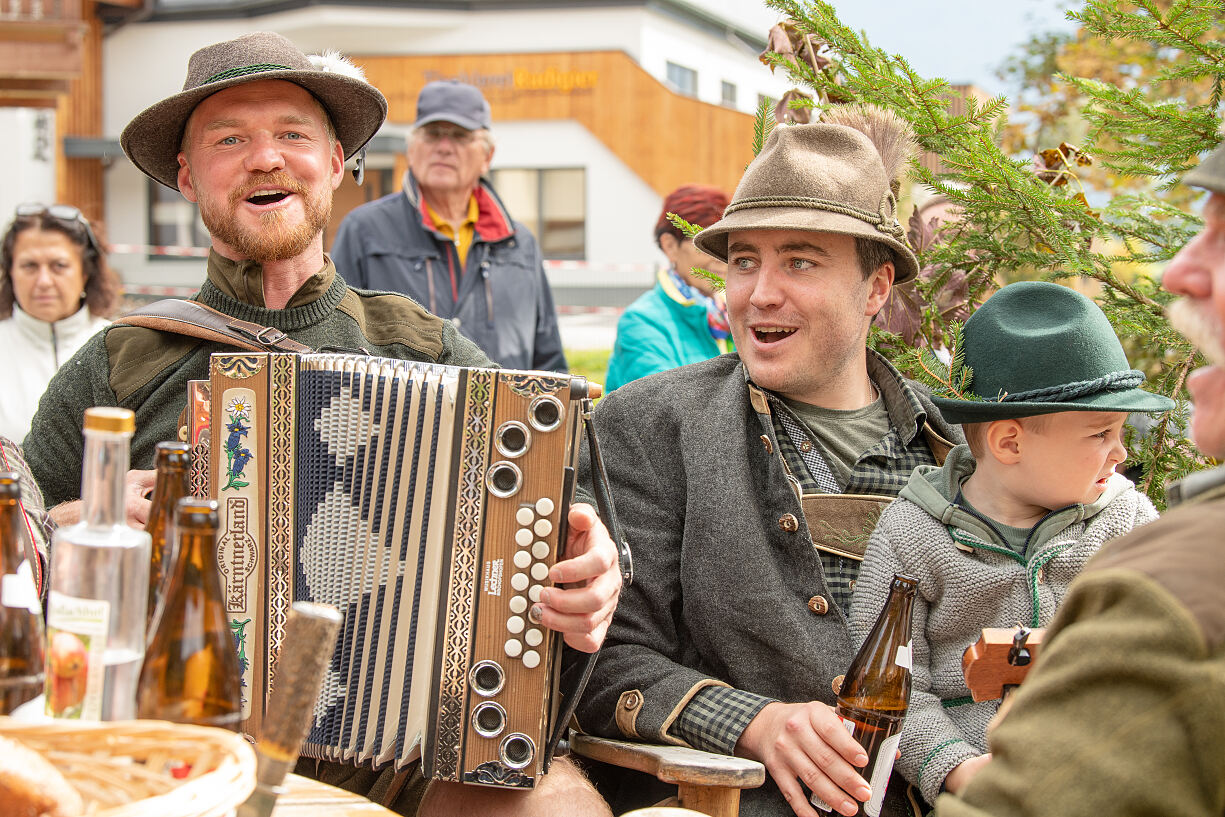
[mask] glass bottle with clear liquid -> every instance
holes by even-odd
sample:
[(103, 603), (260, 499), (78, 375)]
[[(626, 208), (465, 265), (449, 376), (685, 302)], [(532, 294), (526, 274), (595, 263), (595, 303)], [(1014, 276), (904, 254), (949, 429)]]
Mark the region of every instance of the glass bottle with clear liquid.
[(81, 522), (57, 529), (53, 536), (47, 621), (46, 678), (46, 712), (55, 717), (91, 720), (122, 720), (136, 717), (136, 689), (144, 653), (150, 553), (150, 534), (126, 525), (125, 489), (130, 443), (135, 427), (133, 412), (119, 408), (92, 408), (85, 411)]
[[(898, 574), (893, 577), (888, 597), (873, 627), (849, 666), (839, 689), (835, 711), (850, 734), (864, 749), (868, 757), (868, 765), (858, 773), (868, 781), (873, 795), (868, 802), (859, 804), (858, 814), (879, 817), (900, 740), (902, 723), (908, 707), (911, 688), (912, 648), (911, 628), (912, 610), (918, 584), (916, 579)], [(821, 811), (832, 812), (830, 806), (814, 795), (811, 802)]]
[(42, 695), (44, 685), (43, 630), (42, 610), (31, 567), (22, 551), (21, 527), (23, 523), (20, 502), (21, 493), (19, 475), (11, 471), (1, 471), (0, 476), (0, 715), (11, 715), (18, 707)]

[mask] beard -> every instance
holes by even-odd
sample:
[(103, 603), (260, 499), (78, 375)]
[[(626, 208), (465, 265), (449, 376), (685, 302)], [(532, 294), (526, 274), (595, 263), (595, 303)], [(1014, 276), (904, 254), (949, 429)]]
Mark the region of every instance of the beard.
[[(231, 192), (224, 203), (200, 192), (198, 199), (201, 218), (212, 237), (237, 251), (243, 258), (261, 263), (291, 259), (304, 252), (329, 223), (332, 201), (329, 189), (313, 190), (299, 182), (283, 171), (268, 173), (253, 173), (245, 185)], [(252, 230), (241, 224), (234, 217), (235, 210), (256, 188), (265, 185), (272, 185), (298, 195), (304, 207), (304, 218), (300, 223), (292, 224), (288, 213), (282, 209), (260, 214), (258, 229)], [(193, 176), (193, 184), (198, 192), (202, 189)]]
[(1209, 306), (1205, 303), (1186, 298), (1180, 298), (1167, 306), (1165, 313), (1172, 327), (1187, 338), (1204, 356), (1209, 363), (1216, 365), (1225, 364), (1225, 331)]

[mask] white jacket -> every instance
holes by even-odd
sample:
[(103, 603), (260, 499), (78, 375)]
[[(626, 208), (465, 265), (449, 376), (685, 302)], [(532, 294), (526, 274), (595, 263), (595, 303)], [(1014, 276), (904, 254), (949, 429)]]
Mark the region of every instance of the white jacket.
[(3, 369), (8, 375), (0, 374), (0, 434), (18, 443), (24, 440), (41, 397), (53, 375), (90, 337), (109, 323), (106, 319), (92, 316), (87, 307), (52, 325), (23, 312), (14, 302), (12, 318), (0, 321), (0, 348), (8, 362)]

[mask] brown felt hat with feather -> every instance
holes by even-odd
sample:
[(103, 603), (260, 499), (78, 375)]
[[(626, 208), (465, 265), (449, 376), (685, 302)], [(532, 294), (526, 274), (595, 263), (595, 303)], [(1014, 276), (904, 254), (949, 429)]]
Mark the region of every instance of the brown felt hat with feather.
[(895, 284), (914, 278), (919, 266), (897, 217), (897, 198), (902, 170), (917, 148), (909, 125), (894, 113), (870, 105), (840, 106), (824, 114), (822, 123), (774, 127), (759, 155), (749, 164), (722, 219), (699, 233), (693, 241), (699, 249), (726, 262), (728, 254), (728, 241), (730, 232), (767, 229), (830, 232), (871, 239), (885, 244), (895, 253)]
[(134, 164), (147, 175), (169, 187), (177, 189), (178, 155), (186, 124), (194, 108), (208, 96), (235, 85), (262, 80), (285, 80), (302, 86), (320, 102), (330, 118), (346, 160), (367, 144), (382, 125), (388, 108), (384, 96), (364, 79), (362, 70), (335, 52), (308, 56), (284, 36), (271, 32), (257, 32), (199, 49), (190, 57), (183, 90), (149, 107), (133, 118), (121, 135), (121, 146)]

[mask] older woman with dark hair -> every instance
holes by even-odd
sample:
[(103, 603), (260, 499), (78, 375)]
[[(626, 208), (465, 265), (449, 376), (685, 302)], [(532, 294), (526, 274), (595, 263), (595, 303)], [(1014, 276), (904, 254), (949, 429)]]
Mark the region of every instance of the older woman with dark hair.
[(0, 379), (0, 435), (20, 442), (27, 435), (38, 402), (55, 372), (96, 332), (109, 323), (105, 317), (117, 306), (121, 288), (118, 276), (108, 267), (104, 250), (87, 219), (71, 205), (20, 205), (0, 244), (0, 317), (0, 348), (8, 352), (7, 375)]
[(709, 278), (693, 272), (696, 267), (719, 276), (726, 274), (726, 264), (700, 251), (667, 217), (670, 212), (693, 224), (704, 228), (720, 219), (729, 201), (728, 195), (718, 188), (702, 185), (687, 185), (676, 189), (666, 197), (654, 232), (657, 243), (670, 265), (658, 273), (655, 287), (641, 296), (629, 306), (618, 322), (614, 351), (610, 359), (605, 387), (610, 391), (640, 377), (704, 360), (732, 350), (732, 343), (723, 294)]

